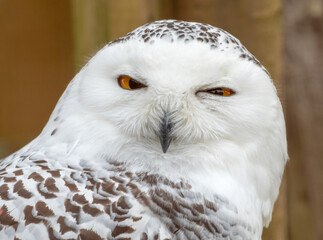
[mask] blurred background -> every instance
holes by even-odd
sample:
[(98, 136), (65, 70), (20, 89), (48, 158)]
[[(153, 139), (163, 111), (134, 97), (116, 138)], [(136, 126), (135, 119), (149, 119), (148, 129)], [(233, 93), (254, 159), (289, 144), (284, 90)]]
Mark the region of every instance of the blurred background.
[(22, 147), (38, 135), (45, 124), (58, 99), (71, 79), (93, 54), (108, 42), (127, 33), (135, 28), (148, 22), (160, 19), (175, 19), (207, 23), (225, 29), (235, 36), (259, 59), (272, 75), (284, 107), (287, 125), (290, 161), (287, 165), (279, 199), (276, 204), (272, 224), (265, 231), (263, 239), (302, 240), (323, 239), (323, 68), (323, 0), (317, 0), (141, 0), (0, 0), (0, 159)]

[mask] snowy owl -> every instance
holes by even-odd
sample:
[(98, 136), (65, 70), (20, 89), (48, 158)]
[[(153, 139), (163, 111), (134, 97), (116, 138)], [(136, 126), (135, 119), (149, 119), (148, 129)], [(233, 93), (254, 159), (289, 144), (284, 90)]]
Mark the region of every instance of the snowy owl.
[(206, 24), (169, 20), (164, 20), (147, 24), (108, 44), (93, 57), (73, 79), (60, 99), (47, 124), (39, 136), (20, 150), (2, 161), (0, 167), (0, 239), (86, 239), (90, 240), (105, 239), (133, 240), (200, 239), (261, 239), (263, 227), (269, 224), (287, 158), (287, 149), (284, 118), (281, 105), (270, 75), (254, 56), (234, 37), (223, 30)]

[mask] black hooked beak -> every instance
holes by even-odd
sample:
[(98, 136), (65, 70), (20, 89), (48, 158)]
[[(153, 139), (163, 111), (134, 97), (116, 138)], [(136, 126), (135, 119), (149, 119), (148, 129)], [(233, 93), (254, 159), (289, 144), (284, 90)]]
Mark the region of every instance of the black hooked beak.
[(170, 135), (172, 128), (172, 124), (170, 114), (169, 112), (165, 112), (161, 123), (159, 135), (160, 141), (162, 148), (163, 152), (166, 153), (172, 140), (172, 138)]

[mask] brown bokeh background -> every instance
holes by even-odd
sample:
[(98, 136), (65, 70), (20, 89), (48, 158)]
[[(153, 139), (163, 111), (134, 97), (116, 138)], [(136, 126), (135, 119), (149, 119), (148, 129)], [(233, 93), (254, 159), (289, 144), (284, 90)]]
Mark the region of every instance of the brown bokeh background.
[(323, 239), (323, 57), (323, 0), (317, 0), (141, 0), (0, 0), (0, 159), (20, 148), (37, 136), (45, 124), (58, 99), (74, 75), (95, 52), (108, 42), (147, 22), (168, 18), (207, 23), (225, 29), (237, 37), (266, 67), (272, 75), (285, 110), (287, 125), (290, 161), (285, 173), (279, 199), (276, 204), (272, 224), (265, 231), (263, 239), (301, 240)]

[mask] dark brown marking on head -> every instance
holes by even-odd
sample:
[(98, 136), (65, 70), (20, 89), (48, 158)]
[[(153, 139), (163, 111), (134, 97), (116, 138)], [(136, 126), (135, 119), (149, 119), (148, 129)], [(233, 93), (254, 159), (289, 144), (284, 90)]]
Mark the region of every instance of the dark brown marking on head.
[(65, 233), (70, 231), (75, 232), (76, 232), (76, 229), (67, 225), (65, 220), (66, 218), (62, 216), (60, 216), (57, 221), (57, 222), (60, 226), (60, 232), (61, 234), (65, 234)]
[(52, 177), (56, 178), (60, 178), (61, 176), (60, 171), (58, 170), (48, 170), (47, 172), (51, 174)]
[(53, 136), (57, 131), (57, 129), (55, 129), (51, 132), (51, 136)]
[(98, 215), (103, 213), (102, 211), (95, 207), (93, 207), (88, 204), (84, 205), (82, 209), (83, 209), (84, 212), (92, 216), (93, 217), (97, 216)]
[(41, 222), (42, 220), (37, 218), (32, 214), (33, 206), (29, 205), (27, 205), (26, 207), (25, 205), (24, 211), (25, 219), (24, 217), (25, 221), (25, 224), (26, 226), (32, 223), (33, 223), (37, 224)]
[(57, 197), (56, 195), (52, 193), (44, 192), (41, 188), (41, 183), (37, 184), (37, 189), (40, 194), (47, 199), (55, 198)]
[(32, 162), (35, 162), (33, 163), (40, 164), (45, 164), (49, 163), (45, 160), (37, 160)]
[(38, 213), (37, 215), (40, 216), (47, 217), (54, 216), (54, 212), (50, 209), (48, 207), (46, 203), (42, 201), (38, 201), (35, 206), (36, 209)]
[(44, 179), (41, 175), (36, 172), (34, 172), (28, 176), (28, 179), (32, 179), (37, 182), (42, 182)]
[(0, 214), (0, 226), (2, 225), (10, 227), (8, 226), (10, 226), (14, 228), (16, 230), (17, 230), (18, 224), (17, 220), (16, 222), (15, 220), (9, 213), (8, 209), (6, 205), (1, 206), (2, 214)]
[(117, 167), (123, 166), (123, 163), (115, 161), (111, 161), (110, 163), (109, 161), (109, 164)]
[(82, 205), (90, 203), (86, 200), (86, 199), (84, 195), (79, 194), (75, 194), (72, 199), (74, 201)]
[(81, 229), (77, 239), (82, 240), (102, 240), (104, 239), (100, 237), (97, 233), (92, 230), (85, 229)]
[(22, 180), (19, 180), (14, 186), (13, 193), (17, 192), (18, 195), (24, 198), (30, 199), (33, 195), (32, 193), (25, 189), (24, 184), (23, 185)]
[(0, 196), (2, 200), (10, 200), (9, 198), (9, 194), (8, 196), (9, 193), (8, 190), (9, 192), (9, 188), (7, 184), (4, 184), (0, 186)]
[(51, 192), (59, 192), (59, 190), (56, 185), (55, 186), (56, 180), (54, 178), (50, 177), (46, 179), (44, 185), (50, 193)]
[(122, 234), (127, 233), (131, 233), (135, 231), (135, 229), (131, 228), (133, 227), (121, 225), (117, 225), (114, 229), (111, 234), (112, 237), (116, 237)]
[(22, 169), (18, 170), (17, 170), (13, 172), (15, 175), (16, 176), (20, 176), (24, 174)]

